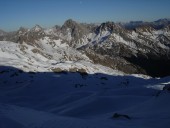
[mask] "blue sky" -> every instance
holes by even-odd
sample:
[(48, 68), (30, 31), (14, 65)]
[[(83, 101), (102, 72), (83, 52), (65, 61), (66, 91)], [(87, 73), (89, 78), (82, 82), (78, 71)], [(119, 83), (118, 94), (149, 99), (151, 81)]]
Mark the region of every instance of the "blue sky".
[(117, 22), (119, 21), (124, 22), (138, 20), (151, 21), (156, 20), (162, 18), (170, 18), (170, 0), (0, 0), (0, 29), (7, 30), (5, 31), (17, 30), (20, 26), (24, 26), (29, 28), (37, 24), (41, 25), (45, 27), (51, 27), (55, 25), (63, 25), (64, 21), (70, 18), (82, 22), (92, 23), (96, 22), (98, 23), (108, 21), (113, 21)]

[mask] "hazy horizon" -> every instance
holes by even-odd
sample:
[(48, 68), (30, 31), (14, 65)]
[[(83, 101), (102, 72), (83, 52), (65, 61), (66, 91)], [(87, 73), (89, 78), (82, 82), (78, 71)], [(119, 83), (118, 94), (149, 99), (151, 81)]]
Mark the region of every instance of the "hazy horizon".
[(108, 21), (118, 22), (141, 21), (149, 21), (147, 22), (153, 21), (164, 18), (170, 18), (169, 14), (170, 10), (169, 5), (170, 7), (170, 1), (168, 0), (118, 0), (120, 1), (114, 0), (76, 0), (72, 1), (68, 0), (26, 0), (25, 1), (21, 0), (1, 0), (0, 10), (1, 20), (0, 25), (0, 29), (7, 31), (12, 31), (16, 30), (22, 26), (24, 27), (31, 28), (37, 24), (43, 27), (47, 28), (51, 27), (55, 25), (62, 25), (66, 20), (71, 19), (79, 22), (88, 23), (100, 23)]

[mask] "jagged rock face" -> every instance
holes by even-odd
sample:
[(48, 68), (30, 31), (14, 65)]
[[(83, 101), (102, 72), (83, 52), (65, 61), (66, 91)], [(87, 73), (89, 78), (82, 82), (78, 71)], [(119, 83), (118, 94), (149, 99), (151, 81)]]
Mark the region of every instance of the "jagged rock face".
[[(132, 30), (130, 30), (120, 26), (119, 24), (109, 23), (103, 23), (102, 25), (97, 28), (96, 37), (98, 36), (98, 38), (94, 39), (87, 45), (80, 50), (86, 50), (87, 53), (92, 52), (96, 53), (98, 58), (98, 63), (102, 63), (108, 60), (106, 60), (99, 56), (107, 56), (113, 60), (116, 58), (120, 58), (116, 60), (118, 64), (116, 64), (113, 62), (109, 65), (105, 63), (103, 64), (108, 66), (113, 67), (113, 65), (121, 65), (119, 66), (115, 66), (116, 69), (123, 71), (127, 73), (145, 73), (150, 75), (155, 76), (165, 75), (167, 72), (165, 69), (169, 69), (170, 63), (169, 64), (170, 56), (170, 31), (168, 31), (168, 26), (162, 29), (156, 29), (149, 25), (141, 25)], [(164, 69), (158, 67), (163, 66), (164, 66), (167, 67)], [(156, 72), (154, 70), (159, 70), (159, 72), (154, 73)], [(126, 69), (128, 68), (132, 69), (129, 71)], [(147, 62), (149, 66), (147, 68)], [(153, 65), (155, 68), (152, 68), (152, 65)], [(125, 63), (127, 65), (122, 65)], [(106, 35), (106, 31), (108, 32)], [(156, 69), (157, 66), (158, 68), (159, 69)], [(131, 66), (126, 66), (129, 65)]]
[(85, 25), (78, 23), (70, 19), (68, 20), (67, 20), (61, 28), (61, 32), (65, 38), (67, 42), (68, 42), (70, 46), (75, 47), (75, 48), (79, 46), (77, 45), (82, 45), (84, 43), (83, 38), (85, 38), (89, 32), (89, 31)]
[(108, 22), (106, 23), (102, 23), (96, 30), (96, 34), (98, 34), (102, 32), (103, 31), (113, 31), (114, 27), (115, 24), (112, 22)]
[(49, 37), (52, 39), (57, 40), (55, 39), (60, 39), (64, 42), (70, 45), (70, 47), (72, 47), (76, 48), (81, 46), (88, 42), (87, 39), (88, 38), (87, 36), (90, 32), (92, 33), (95, 28), (95, 25), (88, 24), (78, 23), (70, 19), (71, 20), (67, 20), (62, 27), (56, 25), (56, 26), (50, 29), (45, 29), (38, 25), (37, 25), (31, 29), (27, 29), (22, 27), (16, 32), (13, 33), (6, 36), (1, 37), (1, 40), (10, 41), (12, 41), (18, 43), (24, 43), (22, 42), (28, 43), (33, 45), (37, 45), (37, 41), (45, 37)]
[(44, 28), (42, 28), (38, 25), (37, 25), (31, 29), (23, 28), (25, 27), (20, 27), (20, 29), (18, 31), (14, 32), (8, 33), (1, 38), (1, 41), (11, 41), (16, 43), (20, 43), (22, 44), (24, 42), (28, 44), (30, 44), (34, 46), (35, 46), (38, 44), (35, 42), (45, 37), (45, 33), (43, 29)]
[(18, 32), (17, 33), (17, 37), (15, 38), (18, 38), (17, 42), (21, 43), (25, 42), (33, 45), (35, 44), (35, 42), (44, 37), (45, 37), (45, 33), (43, 29), (43, 28), (38, 25), (36, 25), (36, 26), (29, 30), (29, 29), (20, 28)]
[(123, 29), (120, 25), (113, 22), (105, 22), (107, 23), (103, 23), (98, 27), (97, 27), (95, 32), (96, 34), (100, 34), (104, 31), (107, 31), (111, 33), (113, 32), (118, 33), (120, 33)]
[(63, 32), (63, 33), (68, 29), (70, 29), (71, 35), (72, 37), (77, 38), (75, 37), (79, 38), (83, 38), (81, 37), (89, 32), (88, 31), (86, 27), (84, 26), (82, 25), (84, 24), (80, 24), (70, 19), (68, 20), (64, 23), (64, 24), (61, 29)]
[(124, 73), (131, 74), (148, 74), (144, 71), (146, 70), (144, 70), (138, 66), (131, 63), (125, 59), (121, 57), (117, 56), (114, 57), (112, 56), (107, 55), (108, 52), (109, 54), (109, 51), (102, 51), (98, 52), (98, 51), (97, 51), (90, 50), (86, 51), (86, 54), (89, 58), (90, 59), (96, 64), (100, 64), (111, 68), (115, 70), (123, 71)]
[(21, 28), (16, 32), (15, 39), (17, 43), (29, 42), (29, 40), (27, 38), (27, 34), (29, 30), (23, 27), (19, 27)]

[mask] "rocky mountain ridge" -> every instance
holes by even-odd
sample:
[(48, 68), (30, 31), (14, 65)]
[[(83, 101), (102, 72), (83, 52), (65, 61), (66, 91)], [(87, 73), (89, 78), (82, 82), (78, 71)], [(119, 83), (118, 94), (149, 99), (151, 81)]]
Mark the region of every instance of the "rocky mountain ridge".
[(56, 26), (49, 29), (45, 29), (38, 25), (37, 25), (31, 29), (20, 28), (17, 32), (2, 34), (0, 36), (1, 41), (10, 41), (21, 44), (25, 43), (34, 47), (41, 48), (41, 42), (48, 38), (48, 43), (53, 46), (57, 45), (56, 44), (56, 40), (60, 40), (62, 44), (67, 44), (67, 47), (77, 50), (88, 57), (94, 64), (98, 64), (109, 67), (113, 69), (122, 71), (129, 74), (144, 74), (154, 76), (165, 76), (170, 75), (170, 27), (170, 20), (166, 19), (159, 20), (154, 22), (132, 22), (124, 24), (111, 22), (102, 23), (101, 25), (89, 24), (78, 23), (70, 19), (61, 26)]

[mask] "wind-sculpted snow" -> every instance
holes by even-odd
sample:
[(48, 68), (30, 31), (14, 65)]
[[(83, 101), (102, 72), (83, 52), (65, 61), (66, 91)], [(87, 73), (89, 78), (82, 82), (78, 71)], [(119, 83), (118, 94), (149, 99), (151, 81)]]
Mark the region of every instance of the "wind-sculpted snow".
[[(55, 128), (57, 127), (68, 128), (72, 127), (77, 128), (108, 128), (112, 127), (123, 128), (143, 128), (147, 127), (152, 128), (157, 128), (168, 127), (170, 120), (170, 114), (169, 109), (170, 105), (169, 101), (170, 95), (170, 91), (157, 88), (158, 85), (167, 86), (170, 81), (170, 77), (159, 79), (146, 79), (133, 76), (120, 76), (101, 74), (88, 74), (64, 72), (25, 72), (19, 69), (13, 68), (14, 67), (1, 66), (0, 69), (0, 119), (0, 127), (5, 128), (12, 128), (10, 127), (19, 128)], [(124, 116), (114, 116), (116, 112), (119, 115), (126, 115)]]

